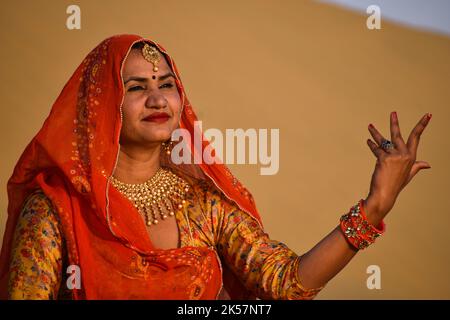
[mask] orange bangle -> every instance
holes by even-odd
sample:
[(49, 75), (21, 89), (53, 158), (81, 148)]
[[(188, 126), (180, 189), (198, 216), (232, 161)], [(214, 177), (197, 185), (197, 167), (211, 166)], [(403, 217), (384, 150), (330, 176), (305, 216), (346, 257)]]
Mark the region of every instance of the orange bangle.
[(363, 209), (363, 198), (357, 204), (351, 207), (348, 213), (341, 216), (340, 221), (340, 227), (344, 235), (351, 245), (355, 247), (356, 249), (361, 250), (366, 248), (370, 245), (375, 242), (376, 238), (377, 238), (385, 232), (385, 225), (382, 220), (380, 224), (378, 229), (374, 226), (368, 222), (366, 215)]

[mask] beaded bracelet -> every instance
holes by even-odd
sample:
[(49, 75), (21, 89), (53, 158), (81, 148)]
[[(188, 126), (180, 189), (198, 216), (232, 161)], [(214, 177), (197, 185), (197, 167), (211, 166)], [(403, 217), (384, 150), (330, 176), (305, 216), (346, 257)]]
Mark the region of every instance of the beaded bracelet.
[(376, 239), (385, 232), (385, 225), (382, 220), (379, 226), (381, 230), (370, 224), (363, 209), (363, 198), (357, 204), (351, 207), (349, 212), (341, 216), (340, 221), (340, 225), (341, 229), (349, 243), (357, 249), (361, 250), (367, 248), (370, 244), (374, 243)]

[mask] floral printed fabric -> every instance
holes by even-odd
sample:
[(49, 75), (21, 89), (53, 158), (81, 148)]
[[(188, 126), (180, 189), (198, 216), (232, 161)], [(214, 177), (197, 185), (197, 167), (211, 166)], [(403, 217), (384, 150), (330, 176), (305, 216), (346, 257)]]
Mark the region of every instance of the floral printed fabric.
[[(281, 242), (270, 239), (256, 220), (240, 209), (209, 183), (199, 182), (193, 186), (193, 197), (188, 197), (187, 218), (177, 217), (181, 232), (181, 246), (214, 246), (222, 260), (239, 278), (246, 287), (261, 299), (313, 299), (322, 288), (306, 289), (302, 286), (298, 278), (298, 265), (300, 257)], [(50, 201), (42, 191), (38, 190), (29, 196), (24, 205), (15, 232), (9, 279), (9, 298), (14, 299), (58, 299), (70, 297), (70, 293), (64, 284), (65, 280), (64, 265), (67, 258), (62, 234), (58, 217)]]
[(62, 298), (63, 292), (59, 293), (59, 289), (62, 278), (62, 271), (64, 251), (64, 244), (59, 225), (58, 216), (55, 214), (50, 201), (41, 190), (37, 190), (30, 195), (26, 201), (17, 224), (14, 237), (14, 242), (10, 267), (9, 284), (9, 299), (53, 299)]

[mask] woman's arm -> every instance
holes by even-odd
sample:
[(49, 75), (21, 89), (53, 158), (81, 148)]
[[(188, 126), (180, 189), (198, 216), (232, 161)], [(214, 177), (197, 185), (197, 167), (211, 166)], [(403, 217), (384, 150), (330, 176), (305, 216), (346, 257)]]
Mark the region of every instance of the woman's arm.
[(309, 251), (303, 255), (300, 261), (298, 271), (298, 277), (305, 287), (311, 288), (323, 286), (345, 267), (356, 254), (357, 250), (346, 241), (339, 226), (330, 233)]
[[(324, 285), (346, 266), (355, 255), (357, 251), (348, 241), (339, 226), (309, 251), (302, 256), (298, 256), (281, 242), (270, 239), (256, 221), (224, 198), (211, 193), (209, 198), (210, 210), (217, 234), (216, 243), (218, 250), (226, 262), (246, 286), (261, 298), (272, 299), (311, 299), (322, 289)], [(397, 148), (390, 150), (384, 150), (368, 140), (369, 147), (377, 158), (377, 163), (372, 179), (369, 195), (361, 205), (369, 224), (378, 229), (380, 223), (391, 209), (399, 193), (411, 180), (419, 170), (430, 167), (428, 163), (414, 160), (420, 135), (431, 117), (424, 116), (412, 131), (407, 145), (402, 141), (396, 115), (391, 114), (391, 126), (392, 140)], [(383, 138), (372, 125), (369, 129), (376, 142), (380, 145)]]
[[(431, 168), (428, 163), (416, 160), (417, 149), (420, 137), (431, 118), (430, 114), (423, 116), (409, 135), (406, 145), (401, 135), (397, 115), (393, 112), (390, 119), (391, 139), (395, 146), (394, 149), (385, 150), (380, 147), (384, 138), (373, 125), (369, 125), (369, 130), (376, 143), (368, 139), (368, 145), (377, 159), (376, 167), (372, 177), (370, 192), (363, 206), (368, 222), (374, 226), (378, 226), (379, 224), (392, 208), (398, 195), (401, 191), (421, 169)], [(303, 255), (299, 265), (299, 277), (305, 287), (313, 288), (324, 285), (346, 266), (358, 251), (347, 240), (338, 226), (328, 235), (309, 251)]]
[(59, 222), (57, 216), (54, 212), (50, 201), (43, 192), (37, 191), (29, 196), (19, 217), (15, 232), (10, 267), (8, 287), (8, 293), (9, 299), (19, 300), (26, 299), (40, 299), (57, 299), (60, 285), (62, 280), (63, 248), (63, 241), (59, 226)]
[(221, 258), (240, 280), (247, 289), (260, 299), (313, 299), (323, 287), (311, 288), (305, 288), (298, 277), (298, 266), (301, 259), (297, 254), (281, 242), (270, 238), (263, 230), (256, 220), (246, 213), (240, 210), (223, 199), (215, 202), (214, 208), (220, 217), (216, 220), (220, 226), (216, 246)]
[[(342, 270), (356, 254), (358, 250), (346, 240), (339, 225), (309, 251), (303, 255), (299, 263), (298, 276), (303, 285), (307, 288), (313, 288), (323, 286)], [(381, 222), (377, 219), (374, 219), (372, 214), (373, 210), (365, 205), (364, 209), (370, 223), (377, 226)]]

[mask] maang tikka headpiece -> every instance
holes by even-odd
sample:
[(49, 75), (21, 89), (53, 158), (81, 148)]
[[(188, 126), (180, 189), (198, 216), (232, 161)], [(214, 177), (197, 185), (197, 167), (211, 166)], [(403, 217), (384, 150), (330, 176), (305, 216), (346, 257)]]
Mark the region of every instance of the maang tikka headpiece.
[(158, 71), (158, 69), (157, 65), (161, 59), (160, 54), (157, 48), (146, 43), (145, 43), (143, 48), (142, 49), (142, 54), (144, 58), (148, 61), (153, 64), (153, 70), (154, 72)]

